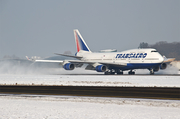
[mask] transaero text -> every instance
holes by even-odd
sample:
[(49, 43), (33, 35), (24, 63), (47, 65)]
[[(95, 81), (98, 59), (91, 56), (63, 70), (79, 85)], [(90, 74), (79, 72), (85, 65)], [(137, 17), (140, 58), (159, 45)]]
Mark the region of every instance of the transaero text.
[(147, 53), (131, 53), (129, 54), (118, 54), (117, 53), (116, 58), (145, 58), (147, 55)]

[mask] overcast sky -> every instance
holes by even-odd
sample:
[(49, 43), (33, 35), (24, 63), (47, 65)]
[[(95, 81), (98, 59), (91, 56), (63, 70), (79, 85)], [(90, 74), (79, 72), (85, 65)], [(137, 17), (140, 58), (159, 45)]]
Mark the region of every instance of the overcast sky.
[(23, 58), (26, 56), (39, 56), (43, 57), (54, 56), (54, 53), (62, 53), (68, 50), (74, 54), (76, 51), (73, 29), (79, 29), (82, 36), (91, 50), (92, 51), (98, 51), (104, 49), (116, 49), (119, 51), (137, 48), (141, 42), (146, 42), (150, 44), (154, 44), (157, 42), (162, 41), (173, 42), (180, 41), (180, 0), (88, 0), (90, 1), (82, 0), (0, 0), (0, 59), (4, 57), (4, 55), (15, 55)]

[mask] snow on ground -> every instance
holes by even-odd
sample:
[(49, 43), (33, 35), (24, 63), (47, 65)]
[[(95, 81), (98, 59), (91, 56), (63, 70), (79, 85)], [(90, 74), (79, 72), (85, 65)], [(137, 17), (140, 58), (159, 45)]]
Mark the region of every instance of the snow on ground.
[(0, 95), (0, 119), (14, 119), (18, 118), (22, 119), (27, 118), (31, 118), (54, 119), (85, 119), (83, 118), (90, 119), (146, 119), (180, 119), (180, 101), (156, 100), (150, 100), (134, 99), (112, 98), (101, 98), (83, 97), (79, 97), (45, 96), (36, 96), (16, 95), (8, 96)]
[(28, 75), (4, 74), (0, 74), (0, 85), (66, 85), (85, 86), (131, 86), (138, 86), (161, 87), (180, 87), (180, 76), (175, 75), (177, 76), (157, 75), (111, 75), (67, 75), (69, 74), (63, 75), (64, 74), (56, 75)]
[[(66, 85), (87, 86), (92, 86), (90, 85), (97, 86), (150, 86), (152, 87), (157, 86), (176, 87), (180, 87), (180, 71), (176, 70), (178, 69), (174, 67), (169, 67), (165, 70), (161, 70), (153, 75), (149, 75), (149, 71), (141, 69), (142, 70), (136, 70), (136, 74), (141, 74), (139, 75), (127, 75), (128, 71), (124, 71), (124, 75), (103, 75), (102, 71), (101, 73), (94, 71), (85, 70), (82, 68), (76, 68), (75, 70), (71, 71), (67, 71), (62, 68), (31, 68), (25, 67), (15, 66), (15, 68), (10, 68), (10, 66), (6, 68), (0, 68), (0, 85), (12, 85), (10, 84), (17, 85), (15, 84), (22, 85)], [(170, 74), (169, 76), (166, 74)]]
[[(0, 119), (32, 118), (57, 119), (85, 119), (83, 118), (91, 119), (110, 119), (145, 119), (143, 118), (150, 119), (180, 119), (180, 101), (170, 100), (150, 100), (140, 99), (106, 98), (87, 97), (57, 96), (40, 96), (12, 95), (8, 95), (0, 94)], [(44, 72), (42, 73), (24, 73), (20, 72), (0, 74), (0, 85), (60, 85), (64, 85), (97, 86), (153, 86), (180, 87), (180, 76), (178, 75), (173, 76), (173, 75), (168, 76), (166, 75), (153, 75), (155, 76), (145, 75), (100, 75), (103, 73), (98, 73), (82, 71), (74, 70), (76, 71), (70, 72), (64, 71), (57, 75), (49, 75)], [(143, 72), (143, 71), (138, 74), (149, 74), (149, 72)], [(50, 74), (55, 71), (52, 70)]]

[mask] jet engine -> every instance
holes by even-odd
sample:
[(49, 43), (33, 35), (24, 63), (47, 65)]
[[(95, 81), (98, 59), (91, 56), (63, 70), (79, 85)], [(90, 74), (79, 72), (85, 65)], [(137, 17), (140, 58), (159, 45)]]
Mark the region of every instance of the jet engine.
[(107, 69), (107, 67), (103, 65), (100, 65), (96, 66), (95, 70), (98, 72), (105, 72)]
[(166, 69), (167, 65), (166, 63), (162, 63), (160, 66), (160, 69)]
[(64, 64), (63, 68), (66, 70), (73, 70), (75, 67), (75, 65), (71, 63), (68, 63)]

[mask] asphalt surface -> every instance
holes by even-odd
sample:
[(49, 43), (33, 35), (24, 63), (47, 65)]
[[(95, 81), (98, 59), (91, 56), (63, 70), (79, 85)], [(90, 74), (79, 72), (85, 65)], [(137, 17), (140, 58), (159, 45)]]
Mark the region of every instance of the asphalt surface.
[(154, 99), (161, 99), (176, 100), (180, 100), (180, 88), (160, 87), (122, 87), (96, 86), (24, 86), (12, 85), (14, 86), (8, 85), (1, 85), (0, 88), (0, 93), (3, 94), (23, 94), (50, 95), (57, 95), (76, 96), (86, 96), (99, 97), (103, 97), (130, 98), (135, 98)]

